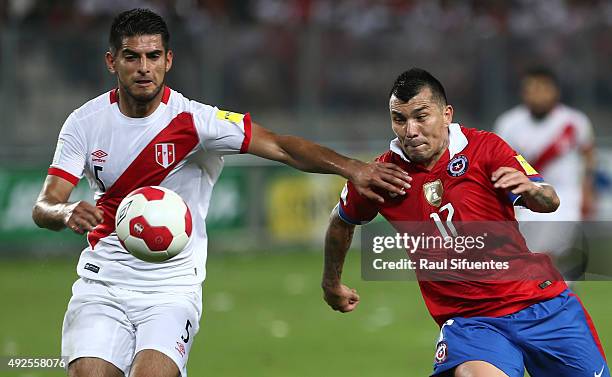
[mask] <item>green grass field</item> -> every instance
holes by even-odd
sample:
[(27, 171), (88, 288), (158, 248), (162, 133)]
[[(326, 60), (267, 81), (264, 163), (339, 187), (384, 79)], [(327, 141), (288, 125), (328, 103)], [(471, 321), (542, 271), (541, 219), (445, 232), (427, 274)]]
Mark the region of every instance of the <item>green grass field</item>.
[[(430, 371), (438, 329), (426, 311), (416, 282), (365, 282), (360, 279), (358, 253), (349, 256), (344, 279), (360, 293), (362, 301), (356, 312), (342, 315), (329, 309), (321, 299), (320, 278), (321, 255), (313, 253), (271, 254), (255, 253), (247, 255), (210, 255), (208, 266), (208, 275), (204, 291), (204, 314), (200, 330), (190, 355), (189, 376), (267, 376), (428, 376)], [(76, 260), (4, 261), (0, 263), (0, 355), (58, 356), (60, 350), (61, 324), (75, 275)], [(612, 304), (610, 300), (611, 282), (592, 282), (580, 284), (577, 290), (595, 321), (605, 348), (609, 351), (612, 340)], [(0, 369), (0, 376), (64, 376), (60, 371), (30, 370), (11, 372)]]

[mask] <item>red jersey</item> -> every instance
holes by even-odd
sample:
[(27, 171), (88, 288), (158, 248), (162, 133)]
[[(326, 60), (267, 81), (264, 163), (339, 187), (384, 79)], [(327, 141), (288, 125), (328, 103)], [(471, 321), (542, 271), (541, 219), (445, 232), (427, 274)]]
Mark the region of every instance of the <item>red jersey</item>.
[(452, 317), (501, 316), (513, 313), (536, 303), (555, 297), (568, 287), (556, 271), (547, 255), (530, 253), (515, 221), (513, 205), (519, 197), (495, 188), (491, 179), (493, 172), (501, 167), (510, 167), (524, 172), (534, 181), (542, 180), (538, 173), (503, 140), (493, 133), (463, 127), (452, 123), (449, 127), (449, 146), (436, 164), (429, 170), (408, 160), (403, 153), (397, 139), (391, 142), (390, 150), (378, 157), (377, 161), (394, 163), (409, 173), (412, 178), (411, 187), (405, 195), (392, 197), (386, 193), (384, 204), (376, 203), (360, 196), (350, 182), (345, 186), (339, 206), (339, 215), (345, 221), (352, 224), (363, 224), (369, 222), (379, 213), (398, 229), (398, 222), (427, 222), (440, 221), (447, 225), (462, 222), (490, 222), (494, 224), (510, 224), (504, 228), (510, 241), (498, 247), (505, 254), (512, 253), (521, 256), (517, 269), (522, 270), (527, 262), (541, 271), (555, 271), (548, 274), (559, 278), (548, 281), (521, 278), (511, 279), (480, 280), (462, 279), (450, 281), (441, 281), (434, 279), (422, 279), (417, 271), (417, 276), (423, 297), (432, 317), (440, 325)]

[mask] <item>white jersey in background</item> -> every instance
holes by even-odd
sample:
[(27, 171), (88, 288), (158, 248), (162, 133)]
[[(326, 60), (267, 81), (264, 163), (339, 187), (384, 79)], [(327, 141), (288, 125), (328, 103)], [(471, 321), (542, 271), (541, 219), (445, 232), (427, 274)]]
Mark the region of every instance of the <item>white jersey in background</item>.
[[(251, 129), (250, 116), (225, 111), (187, 99), (179, 93), (164, 86), (162, 102), (152, 114), (143, 118), (129, 118), (120, 112), (115, 89), (88, 102), (71, 114), (63, 125), (49, 174), (61, 177), (75, 184), (85, 175), (95, 193), (96, 204), (104, 211), (104, 221), (87, 235), (88, 245), (82, 252), (76, 269), (79, 276), (116, 285), (128, 289), (143, 291), (191, 291), (204, 280), (207, 254), (207, 238), (205, 220), (213, 187), (223, 167), (223, 154), (246, 153), (250, 141)], [(136, 188), (150, 185), (159, 185), (173, 190), (183, 198), (189, 207), (193, 218), (193, 230), (191, 238), (185, 249), (175, 257), (163, 263), (149, 263), (135, 258), (122, 247), (114, 231), (114, 217), (118, 206), (123, 197)]]
[(581, 221), (582, 185), (584, 174), (584, 163), (582, 155), (582, 151), (593, 144), (593, 132), (591, 124), (587, 116), (578, 110), (559, 104), (546, 117), (540, 120), (534, 119), (527, 108), (522, 105), (514, 108), (501, 115), (496, 122), (494, 131), (507, 142), (518, 152), (543, 176), (544, 180), (554, 187), (560, 199), (561, 204), (558, 210), (552, 213), (542, 214), (524, 210), (517, 212), (518, 220), (537, 221)]
[[(554, 255), (565, 255), (571, 250), (578, 230), (577, 222), (582, 219), (582, 183), (585, 172), (582, 151), (593, 144), (593, 132), (591, 124), (586, 114), (559, 103), (545, 118), (538, 120), (533, 118), (527, 107), (523, 105), (518, 106), (501, 115), (495, 125), (495, 132), (507, 142), (529, 162), (556, 191), (560, 199), (560, 207), (553, 213), (537, 213), (525, 208), (515, 207), (516, 216), (520, 223), (520, 228), (531, 251), (544, 252)], [(558, 266), (564, 270), (565, 266)]]

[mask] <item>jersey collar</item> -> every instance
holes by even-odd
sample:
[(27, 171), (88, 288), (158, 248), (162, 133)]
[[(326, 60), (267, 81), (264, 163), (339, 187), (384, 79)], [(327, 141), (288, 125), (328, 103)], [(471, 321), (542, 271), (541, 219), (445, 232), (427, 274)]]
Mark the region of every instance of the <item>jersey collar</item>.
[[(463, 133), (459, 124), (455, 123), (451, 123), (449, 126), (449, 144), (448, 148), (450, 157), (451, 159), (457, 154), (464, 150), (467, 145), (468, 145), (468, 141), (466, 137)], [(399, 138), (394, 138), (390, 143), (390, 150), (394, 153), (400, 156), (405, 162), (411, 162), (405, 155), (401, 148)]]
[(449, 124), (449, 154), (451, 159), (457, 154), (464, 150), (468, 146), (468, 141), (466, 137), (463, 133), (460, 125), (456, 123)]

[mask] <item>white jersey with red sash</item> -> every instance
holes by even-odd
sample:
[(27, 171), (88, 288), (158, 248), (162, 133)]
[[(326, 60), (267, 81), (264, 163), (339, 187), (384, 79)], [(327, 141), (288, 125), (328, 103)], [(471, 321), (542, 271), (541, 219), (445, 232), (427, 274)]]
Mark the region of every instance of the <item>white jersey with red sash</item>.
[(543, 177), (548, 182), (554, 186), (561, 201), (559, 209), (553, 213), (547, 214), (534, 213), (530, 211), (520, 211), (516, 213), (519, 220), (527, 221), (547, 220), (564, 221), (577, 221), (581, 219), (582, 183), (584, 172), (584, 164), (582, 160), (581, 151), (593, 145), (593, 133), (591, 124), (587, 116), (581, 112), (564, 105), (558, 105), (543, 119), (537, 120), (532, 117), (528, 109), (524, 106), (518, 106), (501, 115), (495, 125), (495, 132), (505, 140), (511, 147), (524, 156)]
[[(207, 238), (205, 222), (213, 187), (223, 167), (223, 154), (246, 153), (250, 141), (251, 129), (250, 116), (225, 111), (187, 99), (179, 93), (164, 86), (162, 102), (152, 114), (143, 118), (131, 118), (122, 114), (119, 109), (116, 90), (104, 94), (88, 102), (69, 116), (62, 128), (49, 174), (59, 176), (75, 184), (85, 175), (95, 193), (96, 205), (104, 211), (104, 221), (87, 235), (88, 245), (82, 252), (77, 268), (78, 276), (110, 283), (137, 290), (164, 291), (193, 290), (193, 286), (204, 281), (207, 252)], [(158, 264), (145, 262), (135, 258), (122, 247), (114, 231), (114, 217), (120, 201), (132, 190), (146, 185), (157, 185), (169, 188), (181, 195), (191, 210), (193, 221), (192, 238), (183, 252), (168, 261)]]

